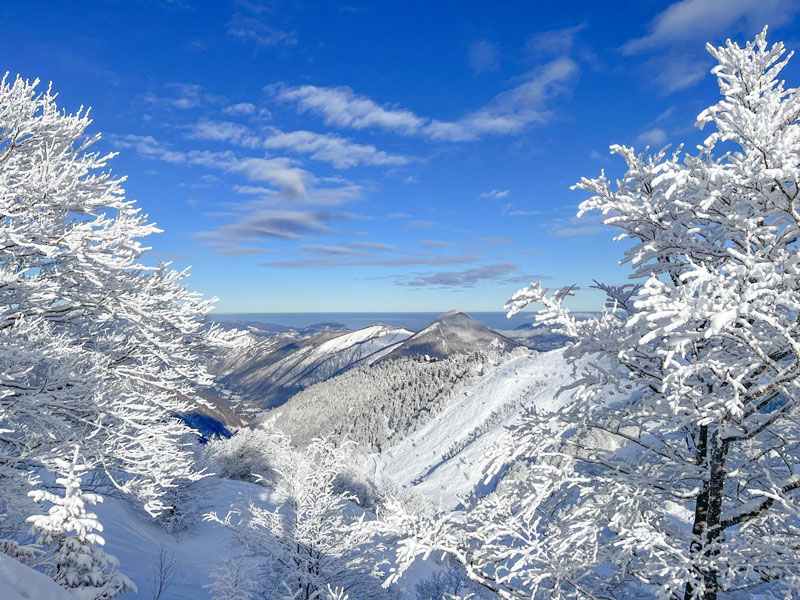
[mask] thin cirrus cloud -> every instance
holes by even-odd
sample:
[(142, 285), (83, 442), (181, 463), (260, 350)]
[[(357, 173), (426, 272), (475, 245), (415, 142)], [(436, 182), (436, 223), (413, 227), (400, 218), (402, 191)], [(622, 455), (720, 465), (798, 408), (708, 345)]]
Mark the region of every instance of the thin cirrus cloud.
[(285, 132), (271, 127), (265, 135), (258, 135), (245, 125), (233, 122), (202, 119), (190, 127), (188, 138), (222, 141), (252, 149), (257, 148), (268, 150), (284, 150), (295, 154), (306, 155), (315, 160), (329, 163), (338, 169), (346, 169), (362, 165), (379, 166), (401, 166), (412, 162), (409, 157), (389, 153), (379, 150), (373, 145), (356, 143), (346, 138), (332, 134), (322, 134), (304, 130)]
[(443, 121), (419, 116), (409, 110), (390, 105), (380, 105), (369, 97), (358, 94), (348, 87), (320, 87), (312, 85), (268, 88), (279, 101), (295, 104), (299, 113), (311, 113), (321, 117), (327, 125), (356, 129), (376, 128), (404, 135), (416, 135), (444, 141), (474, 141), (486, 135), (499, 135), (517, 133), (530, 124), (545, 122), (552, 114), (547, 101), (568, 89), (568, 83), (577, 75), (578, 65), (565, 55), (525, 74), (516, 86), (497, 95), (487, 104), (456, 121)]
[(651, 80), (665, 93), (670, 93), (691, 87), (707, 75), (712, 60), (702, 50), (702, 42), (739, 32), (750, 35), (767, 24), (778, 26), (791, 20), (800, 8), (795, 0), (728, 0), (724, 3), (717, 0), (681, 0), (671, 4), (657, 15), (647, 26), (647, 34), (630, 40), (620, 47), (622, 54), (629, 56), (652, 53), (653, 57), (643, 62), (643, 69)]
[(345, 138), (331, 134), (320, 134), (304, 130), (288, 132), (277, 131), (263, 140), (262, 147), (266, 149), (284, 149), (296, 153), (309, 155), (312, 159), (327, 162), (339, 169), (345, 169), (362, 165), (387, 166), (399, 166), (408, 164), (411, 160), (405, 156), (393, 154), (378, 150), (372, 145), (355, 143)]
[(419, 240), (419, 243), (425, 248), (433, 249), (434, 248), (450, 248), (455, 245), (447, 241), (439, 240)]
[(496, 44), (485, 40), (481, 40), (471, 44), (468, 53), (468, 59), (471, 68), (476, 75), (495, 70), (499, 67), (499, 52)]
[[(518, 264), (513, 262), (501, 262), (458, 271), (446, 271), (423, 274), (409, 279), (400, 279), (396, 282), (407, 287), (462, 288), (473, 288), (483, 283), (496, 282), (515, 282), (521, 280), (522, 276)], [(543, 276), (537, 276), (540, 280)]]
[(244, 41), (251, 41), (258, 45), (268, 47), (285, 45), (289, 46), (298, 44), (298, 35), (296, 31), (280, 29), (264, 22), (263, 13), (269, 11), (266, 7), (256, 3), (236, 1), (237, 9), (227, 26), (226, 31), (228, 35)]
[(595, 235), (605, 233), (607, 234), (611, 232), (611, 228), (603, 223), (607, 216), (595, 213), (589, 213), (580, 217), (574, 216), (567, 219), (555, 219), (545, 224), (550, 234), (557, 237), (574, 237)]
[(247, 102), (242, 102), (240, 103), (234, 104), (224, 108), (222, 112), (227, 115), (236, 116), (250, 116), (256, 113), (256, 107), (254, 104)]
[(405, 253), (408, 251), (391, 244), (365, 241), (357, 241), (355, 242), (351, 242), (350, 245), (362, 249), (379, 251), (384, 252), (390, 252)]
[(531, 210), (515, 209), (513, 203), (506, 203), (501, 210), (501, 214), (505, 216), (536, 216), (542, 214), (542, 211), (536, 210)]
[(643, 132), (637, 136), (637, 143), (652, 146), (662, 146), (665, 142), (667, 138), (667, 132), (662, 128), (653, 128)]
[(427, 230), (435, 228), (438, 224), (436, 222), (427, 220), (414, 220), (406, 222), (405, 227), (406, 229), (417, 230)]
[(474, 263), (478, 261), (477, 257), (454, 255), (438, 255), (427, 253), (420, 253), (409, 256), (378, 258), (367, 256), (344, 256), (340, 253), (332, 253), (325, 256), (264, 262), (261, 266), (272, 268), (330, 268), (353, 267), (402, 267), (428, 265), (454, 265)]
[(353, 219), (353, 215), (334, 211), (261, 210), (246, 215), (234, 222), (223, 224), (213, 230), (198, 232), (197, 237), (215, 246), (226, 248), (242, 248), (246, 244), (259, 243), (269, 239), (290, 240), (298, 240), (310, 234), (339, 234), (344, 233), (330, 225), (335, 222), (339, 222)]
[(587, 28), (587, 23), (582, 23), (574, 26), (553, 30), (544, 31), (531, 34), (526, 41), (525, 47), (528, 52), (533, 55), (549, 54), (550, 55), (566, 55), (573, 50), (578, 33)]
[(510, 195), (510, 190), (506, 189), (507, 190), (498, 190), (494, 189), (490, 191), (479, 194), (479, 198), (484, 199), (501, 199), (505, 198)]
[(143, 157), (173, 164), (184, 164), (192, 166), (200, 166), (243, 176), (251, 182), (266, 182), (276, 189), (253, 186), (237, 186), (236, 192), (248, 194), (261, 194), (263, 198), (295, 204), (334, 206), (354, 201), (362, 197), (363, 189), (359, 186), (340, 178), (323, 181), (298, 165), (297, 161), (288, 157), (242, 157), (229, 150), (223, 151), (195, 150), (184, 152), (171, 149), (150, 136), (128, 135), (111, 137), (117, 148), (132, 149)]

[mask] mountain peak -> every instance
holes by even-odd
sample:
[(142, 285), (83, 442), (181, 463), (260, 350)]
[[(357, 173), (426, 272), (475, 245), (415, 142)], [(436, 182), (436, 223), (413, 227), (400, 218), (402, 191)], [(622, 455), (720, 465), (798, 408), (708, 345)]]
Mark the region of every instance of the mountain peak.
[(521, 345), (516, 342), (491, 330), (464, 313), (456, 310), (451, 310), (439, 316), (429, 325), (398, 345), (380, 360), (389, 360), (405, 356), (427, 356), (439, 359), (444, 359), (454, 355), (468, 353), (478, 350), (486, 350), (493, 349), (509, 351)]

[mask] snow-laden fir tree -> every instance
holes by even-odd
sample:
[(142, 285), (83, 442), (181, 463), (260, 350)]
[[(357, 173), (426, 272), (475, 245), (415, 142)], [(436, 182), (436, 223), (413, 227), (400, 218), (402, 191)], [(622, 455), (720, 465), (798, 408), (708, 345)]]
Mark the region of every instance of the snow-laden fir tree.
[(280, 504), (273, 509), (260, 507), (252, 502), (222, 518), (210, 513), (207, 518), (221, 523), (233, 529), (235, 538), (246, 555), (256, 560), (261, 568), (259, 579), (261, 590), (265, 596), (277, 600), (312, 600), (350, 596), (362, 600), (374, 600), (392, 597), (381, 585), (384, 575), (381, 570), (381, 544), (365, 525), (363, 513), (346, 492), (336, 490), (336, 477), (345, 470), (350, 459), (349, 443), (338, 447), (322, 439), (315, 439), (302, 451), (292, 450), (288, 438), (273, 430), (271, 437), (276, 446), (270, 453), (275, 479), (270, 484)]
[(48, 513), (27, 518), (31, 525), (31, 533), (37, 536), (37, 543), (52, 551), (52, 577), (57, 583), (70, 590), (81, 600), (108, 600), (128, 591), (137, 592), (136, 587), (130, 579), (118, 571), (119, 564), (115, 557), (104, 552), (101, 547), (105, 543), (100, 533), (103, 529), (95, 513), (90, 512), (86, 507), (102, 501), (102, 497), (93, 493), (84, 492), (81, 488), (82, 478), (87, 469), (82, 463), (76, 447), (71, 461), (56, 459), (59, 475), (54, 482), (65, 489), (63, 496), (41, 489), (34, 490), (29, 493), (38, 502), (44, 502), (50, 505)]
[(26, 478), (40, 468), (54, 469), (58, 458), (68, 457), (72, 444), (78, 444), (89, 467), (102, 469), (114, 484), (139, 499), (152, 514), (163, 508), (160, 497), (172, 481), (197, 479), (190, 450), (181, 440), (188, 429), (172, 416), (187, 410), (198, 401), (194, 389), (210, 382), (203, 356), (213, 347), (230, 343), (229, 336), (209, 325), (206, 316), (214, 303), (185, 288), (187, 273), (170, 270), (167, 265), (148, 266), (142, 239), (159, 231), (124, 194), (121, 177), (112, 176), (106, 165), (113, 156), (92, 150), (100, 135), (87, 135), (88, 110), (69, 114), (58, 108), (52, 91), (37, 92), (38, 82), (4, 78), (0, 81), (0, 404), (0, 487), (5, 491), (0, 506), (0, 521), (16, 522), (25, 510)]
[(578, 371), (574, 401), (556, 415), (528, 414), (508, 449), (527, 464), (528, 476), (476, 502), (462, 523), (442, 517), (425, 522), (398, 514), (393, 527), (409, 536), (400, 549), (401, 570), (419, 555), (442, 549), (464, 565), (469, 576), (504, 598), (649, 596), (706, 600), (761, 594), (765, 597), (800, 597), (800, 283), (800, 95), (779, 78), (789, 59), (782, 43), (767, 45), (765, 30), (743, 48), (731, 41), (710, 50), (723, 99), (698, 115), (698, 126), (713, 129), (696, 153), (661, 151), (649, 156), (620, 145), (611, 148), (627, 162), (627, 172), (614, 184), (604, 176), (582, 180), (577, 186), (593, 195), (580, 206), (580, 213), (596, 210), (631, 243), (624, 257), (641, 289), (604, 286), (613, 303), (599, 318), (576, 322), (563, 305), (572, 287), (549, 294), (538, 283), (519, 291), (506, 305), (512, 315), (531, 302), (545, 305), (537, 320), (561, 325), (562, 331), (578, 341), (565, 352)]

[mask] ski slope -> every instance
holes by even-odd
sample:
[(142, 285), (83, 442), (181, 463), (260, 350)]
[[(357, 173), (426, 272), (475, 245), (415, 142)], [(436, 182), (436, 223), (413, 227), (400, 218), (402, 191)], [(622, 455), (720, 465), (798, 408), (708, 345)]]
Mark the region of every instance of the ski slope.
[(412, 486), (429, 499), (449, 510), (459, 505), (458, 496), (483, 491), (484, 472), (491, 460), (492, 452), (504, 436), (508, 435), (507, 427), (517, 421), (525, 407), (534, 406), (541, 411), (554, 411), (569, 400), (569, 393), (558, 395), (559, 390), (574, 380), (573, 371), (565, 362), (562, 349), (519, 357), (486, 371), (478, 382), (450, 401), (441, 413), (386, 452), (374, 455), (377, 472), (403, 485)]

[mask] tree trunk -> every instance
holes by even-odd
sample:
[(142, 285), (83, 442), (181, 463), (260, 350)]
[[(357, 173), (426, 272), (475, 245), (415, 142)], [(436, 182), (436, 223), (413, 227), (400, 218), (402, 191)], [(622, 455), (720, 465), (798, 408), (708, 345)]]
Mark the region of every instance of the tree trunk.
[(690, 549), (698, 574), (702, 577), (704, 584), (702, 595), (698, 596), (697, 591), (690, 580), (686, 583), (684, 600), (692, 600), (699, 597), (703, 600), (717, 600), (718, 588), (718, 573), (716, 567), (709, 563), (715, 555), (714, 544), (722, 532), (721, 521), (724, 485), (726, 476), (725, 464), (728, 451), (728, 443), (720, 440), (716, 433), (712, 434), (709, 440), (708, 426), (701, 426), (699, 434), (697, 451), (698, 463), (707, 469), (701, 493), (697, 496), (693, 528), (693, 541)]

